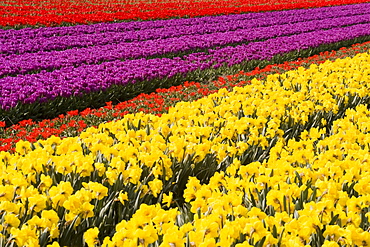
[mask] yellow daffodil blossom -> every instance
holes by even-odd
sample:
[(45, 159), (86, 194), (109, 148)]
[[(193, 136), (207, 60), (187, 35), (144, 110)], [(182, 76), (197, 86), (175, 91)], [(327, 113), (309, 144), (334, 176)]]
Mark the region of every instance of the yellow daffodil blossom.
[(164, 194), (162, 199), (162, 203), (168, 207), (170, 207), (170, 206), (172, 203), (173, 196), (173, 192), (169, 192), (169, 194), (168, 195)]
[(94, 247), (99, 244), (98, 233), (99, 235), (99, 229), (96, 227), (88, 229), (86, 232), (85, 231), (83, 238), (84, 236), (84, 241), (87, 245), (89, 247)]

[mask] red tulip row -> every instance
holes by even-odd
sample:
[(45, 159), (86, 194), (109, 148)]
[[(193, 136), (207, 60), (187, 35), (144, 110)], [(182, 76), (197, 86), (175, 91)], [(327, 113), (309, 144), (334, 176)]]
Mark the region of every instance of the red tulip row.
[(107, 102), (105, 107), (97, 109), (86, 109), (80, 112), (76, 111), (71, 111), (54, 119), (47, 119), (40, 122), (35, 122), (31, 120), (24, 120), (15, 125), (5, 128), (5, 123), (0, 121), (0, 151), (14, 151), (15, 145), (19, 140), (26, 140), (31, 142), (35, 142), (40, 139), (45, 139), (53, 135), (64, 137), (77, 135), (89, 126), (97, 126), (100, 122), (113, 121), (129, 113), (141, 112), (159, 115), (166, 112), (170, 106), (172, 106), (181, 101), (193, 101), (215, 92), (221, 88), (226, 88), (229, 90), (236, 86), (242, 86), (250, 82), (252, 78), (262, 79), (269, 74), (276, 73), (281, 73), (302, 66), (308, 67), (311, 64), (317, 64), (343, 57), (350, 56), (369, 50), (370, 46), (370, 41), (362, 44), (356, 44), (349, 48), (342, 48), (338, 51), (324, 52), (317, 55), (306, 58), (302, 58), (292, 62), (286, 62), (282, 64), (269, 65), (262, 69), (257, 68), (249, 72), (241, 72), (237, 74), (219, 78), (218, 80), (208, 84), (202, 84), (195, 82), (187, 82), (183, 85), (166, 89), (157, 89), (155, 93), (147, 94), (142, 94), (131, 100), (113, 106), (111, 102)]
[(157, 1), (139, 0), (135, 1), (129, 0), (116, 0), (116, 2), (101, 0), (88, 1), (76, 0), (60, 1), (62, 0), (53, 0), (49, 1), (43, 0), (26, 0), (22, 1), (7, 0), (0, 2), (0, 26), (38, 25), (47, 26), (62, 25), (68, 23), (75, 24), (119, 21), (122, 20), (139, 20), (164, 19), (178, 17), (189, 17), (240, 13), (247, 12), (273, 11), (277, 10), (318, 7), (369, 2), (368, 0), (315, 0), (311, 1), (299, 0), (290, 1), (284, 0), (273, 1), (271, 0), (256, 0), (248, 1), (234, 0), (210, 1), (203, 0), (186, 2), (177, 0)]

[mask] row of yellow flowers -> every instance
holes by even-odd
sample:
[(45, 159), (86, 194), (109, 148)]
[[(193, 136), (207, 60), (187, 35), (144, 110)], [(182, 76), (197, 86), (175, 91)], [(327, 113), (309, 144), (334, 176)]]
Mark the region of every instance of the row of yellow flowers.
[[(103, 246), (135, 246), (139, 243), (145, 244), (152, 243), (163, 237), (161, 246), (182, 246), (186, 243), (190, 246), (249, 246), (263, 242), (264, 246), (280, 245), (285, 246), (321, 246), (320, 240), (324, 246), (368, 246), (370, 242), (370, 224), (368, 219), (370, 215), (370, 190), (369, 186), (370, 176), (369, 156), (370, 138), (370, 112), (365, 105), (360, 105), (354, 110), (347, 110), (345, 119), (335, 120), (330, 137), (326, 137), (316, 128), (303, 132), (298, 141), (291, 140), (286, 143), (282, 139), (271, 151), (272, 155), (267, 160), (244, 165), (237, 159), (227, 168), (226, 172), (218, 172), (213, 176), (208, 184), (201, 185), (197, 178), (191, 177), (187, 185), (184, 196), (191, 206), (191, 212), (195, 215), (193, 221), (179, 226), (176, 217), (180, 212), (174, 209), (164, 210), (158, 205), (143, 205), (129, 221), (122, 221), (116, 226), (117, 231), (111, 239), (107, 237), (103, 242)], [(91, 246), (99, 243), (97, 239), (98, 229), (94, 228), (85, 232), (85, 240)]]
[(18, 142), (15, 154), (0, 152), (0, 233), (0, 246), (45, 246), (49, 244), (65, 246), (81, 246), (83, 239), (88, 246), (100, 245), (109, 246), (183, 246), (226, 246), (273, 245), (292, 246), (323, 243), (329, 245), (370, 243), (367, 216), (367, 156), (369, 142), (366, 136), (369, 113), (363, 106), (353, 111), (347, 110), (347, 117), (341, 120), (347, 108), (368, 102), (370, 75), (370, 54), (364, 53), (354, 57), (291, 71), (281, 75), (271, 75), (264, 81), (253, 80), (252, 84), (229, 92), (224, 90), (192, 103), (179, 103), (162, 117), (146, 114), (127, 115), (120, 121), (101, 124), (98, 128), (89, 128), (78, 137), (62, 139), (55, 137), (34, 144)]

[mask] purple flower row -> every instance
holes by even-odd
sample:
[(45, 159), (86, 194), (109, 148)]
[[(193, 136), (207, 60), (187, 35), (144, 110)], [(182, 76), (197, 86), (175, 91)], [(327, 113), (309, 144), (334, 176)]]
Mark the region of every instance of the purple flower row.
[[(124, 42), (129, 42), (178, 37), (185, 35), (195, 35), (219, 32), (225, 32), (248, 28), (265, 27), (273, 25), (310, 21), (352, 15), (360, 15), (370, 13), (370, 4), (357, 4), (359, 5), (339, 6), (328, 8), (304, 9), (277, 12), (245, 14), (245, 15), (222, 16), (203, 18), (214, 20), (207, 22), (200, 22), (201, 18), (173, 20), (166, 20), (169, 24), (162, 27), (150, 28), (144, 24), (150, 24), (154, 22), (134, 22), (136, 25), (141, 24), (140, 30), (122, 30), (130, 26), (131, 22), (126, 25), (118, 24), (106, 24), (103, 26), (116, 26), (116, 29), (108, 29), (103, 32), (91, 32), (91, 26), (95, 26), (99, 31), (99, 25), (76, 26), (74, 30), (69, 27), (70, 35), (54, 35), (49, 38), (50, 28), (41, 29), (37, 35), (22, 35), (21, 31), (14, 33), (5, 38), (0, 38), (0, 58), (10, 54), (22, 54), (28, 52), (37, 52), (69, 49), (74, 47), (78, 48), (111, 44), (118, 44)], [(258, 16), (258, 18), (246, 18), (254, 15)], [(82, 32), (84, 26), (88, 32)], [(194, 22), (190, 25), (189, 19), (190, 20)], [(162, 23), (166, 21), (158, 21)], [(182, 26), (180, 22), (184, 22)]]
[(200, 25), (217, 22), (221, 23), (229, 21), (246, 20), (250, 20), (269, 17), (276, 18), (282, 14), (287, 15), (299, 15), (303, 14), (305, 15), (310, 13), (314, 14), (333, 11), (360, 8), (364, 9), (369, 8), (369, 3), (362, 3), (364, 4), (345, 5), (307, 9), (298, 9), (281, 11), (240, 14), (216, 16), (207, 16), (196, 18), (170, 19), (164, 20), (142, 21), (115, 23), (101, 23), (90, 25), (82, 25), (58, 27), (30, 28), (26, 28), (18, 30), (11, 29), (9, 30), (4, 30), (0, 29), (0, 43), (9, 38), (9, 37), (16, 38), (27, 38), (27, 39), (39, 37), (47, 38), (47, 37), (71, 35), (80, 35), (111, 32), (119, 32), (132, 31), (146, 29), (160, 28), (172, 26), (181, 26), (185, 25), (190, 26), (201, 24)]
[(68, 66), (79, 66), (84, 63), (89, 64), (94, 64), (108, 61), (132, 59), (145, 58), (152, 56), (162, 56), (170, 53), (177, 54), (183, 52), (190, 52), (199, 49), (207, 49), (212, 47), (223, 46), (231, 44), (268, 39), (287, 35), (291, 35), (318, 30), (370, 22), (370, 14), (365, 15), (347, 16), (346, 17), (334, 18), (289, 24), (247, 29), (243, 29), (227, 32), (198, 35), (189, 35), (180, 37), (164, 39), (110, 45), (89, 47), (80, 49), (76, 48), (63, 51), (59, 51), (32, 53), (28, 53), (20, 55), (10, 55), (4, 58), (0, 58), (0, 76), (19, 74), (23, 74), (37, 70), (53, 70)]
[(209, 50), (208, 54), (201, 52), (188, 55), (181, 58), (177, 57), (172, 59), (167, 58), (143, 59), (107, 62), (97, 65), (83, 65), (76, 68), (72, 66), (61, 68), (63, 69), (51, 72), (42, 71), (40, 74), (25, 75), (0, 79), (0, 90), (1, 94), (0, 103), (1, 108), (6, 110), (16, 106), (19, 103), (32, 103), (37, 101), (41, 102), (53, 99), (58, 96), (67, 97), (106, 89), (115, 84), (123, 85), (140, 81), (174, 77), (177, 73), (186, 74), (193, 71), (219, 67), (223, 65), (232, 65), (256, 59), (269, 59), (278, 54), (282, 54), (293, 51), (316, 47), (322, 45), (370, 35), (370, 24), (359, 24), (357, 25), (298, 34), (291, 36), (274, 38), (269, 40), (236, 46)]

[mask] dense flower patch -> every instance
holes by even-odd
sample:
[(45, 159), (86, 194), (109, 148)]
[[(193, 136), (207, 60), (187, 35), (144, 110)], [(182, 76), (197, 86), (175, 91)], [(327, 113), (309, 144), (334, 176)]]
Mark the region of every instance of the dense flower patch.
[[(10, 30), (3, 34), (1, 48), (2, 55), (0, 59), (0, 77), (11, 75), (25, 74), (40, 70), (53, 70), (72, 65), (91, 64), (99, 62), (144, 58), (169, 54), (175, 54), (187, 52), (194, 53), (193, 50), (202, 49), (261, 40), (319, 30), (368, 23), (370, 12), (368, 8), (370, 4), (358, 4), (354, 5), (300, 10), (292, 10), (280, 12), (255, 13), (236, 15), (144, 22), (86, 25), (70, 27), (50, 28), (45, 28), (29, 30)], [(34, 63), (29, 63), (30, 60), (35, 60)]]
[(180, 102), (160, 116), (142, 113), (125, 115), (121, 120), (101, 124), (96, 128), (89, 128), (77, 137), (62, 138), (54, 137), (33, 144), (21, 141), (17, 143), (16, 153), (0, 152), (1, 185), (2, 239), (9, 244), (32, 246), (51, 244), (54, 240), (54, 246), (82, 246), (82, 238), (88, 246), (143, 246), (153, 245), (222, 246), (277, 245), (306, 246), (368, 245), (370, 240), (368, 213), (370, 206), (367, 187), (369, 172), (367, 160), (369, 143), (368, 133), (370, 113), (365, 105), (369, 103), (370, 53), (361, 53), (352, 58), (347, 58), (286, 72), (282, 74), (273, 74), (261, 81), (254, 79), (250, 85), (235, 87), (231, 93), (225, 89), (193, 102)]
[[(370, 40), (370, 2), (346, 0), (337, 1), (267, 0), (256, 1), (224, 0), (214, 2), (152, 1), (117, 2), (102, 0), (30, 1), (5, 0), (0, 6), (0, 40), (0, 247), (49, 247), (188, 246), (236, 246), (370, 246), (369, 152), (369, 123), (370, 43), (356, 44)], [(93, 23), (102, 21), (111, 23), (72, 26), (77, 23)], [(60, 27), (23, 28), (34, 25)], [(193, 18), (167, 19), (184, 16)], [(119, 22), (134, 19), (143, 21)]]
[(66, 1), (56, 0), (19, 1), (9, 0), (1, 1), (0, 18), (0, 26), (39, 25), (44, 25), (48, 26), (53, 25), (84, 23), (109, 22), (123, 20), (133, 20), (164, 19), (178, 17), (189, 17), (213, 15), (242, 13), (243, 12), (251, 12), (268, 11), (288, 9), (320, 7), (327, 6), (368, 2), (364, 0), (306, 1), (301, 0), (289, 1), (284, 0), (274, 1), (269, 0), (257, 1), (224, 0), (215, 2), (209, 1), (149, 1), (124, 1), (120, 0), (112, 1), (96, 0), (92, 1), (70, 0)]
[(28, 118), (39, 119), (55, 114), (75, 109), (81, 110), (90, 105), (97, 107), (108, 101), (116, 102), (126, 100), (136, 93), (153, 91), (160, 86), (169, 87), (187, 80), (207, 80), (221, 73), (228, 74), (261, 64), (277, 60), (292, 59), (306, 53), (339, 47), (370, 39), (370, 3), (308, 9), (299, 9), (276, 12), (251, 13), (225, 16), (213, 16), (197, 18), (140, 22), (100, 24), (80, 26), (14, 30), (3, 31), (0, 59), (0, 121), (6, 121), (8, 125)]
[(40, 139), (45, 139), (53, 135), (61, 137), (68, 137), (75, 136), (82, 132), (86, 127), (95, 126), (102, 122), (117, 120), (118, 119), (129, 113), (144, 112), (159, 115), (167, 112), (168, 108), (181, 101), (192, 101), (216, 92), (218, 89), (225, 88), (231, 91), (234, 86), (242, 86), (250, 82), (251, 79), (255, 77), (261, 79), (272, 73), (282, 73), (302, 66), (307, 67), (313, 63), (318, 64), (325, 62), (327, 60), (334, 60), (338, 58), (349, 57), (368, 50), (370, 46), (370, 42), (360, 44), (356, 44), (349, 48), (343, 48), (337, 51), (326, 52), (303, 59), (301, 58), (296, 61), (274, 65), (270, 65), (262, 69), (258, 68), (250, 72), (241, 72), (235, 75), (225, 77), (220, 77), (217, 81), (207, 84), (188, 82), (183, 85), (166, 89), (157, 89), (156, 93), (148, 94), (142, 94), (131, 100), (115, 105), (108, 103), (105, 107), (98, 109), (87, 109), (83, 111), (72, 111), (57, 118), (35, 122), (31, 120), (25, 120), (15, 125), (1, 129), (1, 127), (5, 127), (5, 122), (0, 128), (0, 151), (14, 151), (16, 143), (21, 140), (26, 140), (30, 142), (35, 142)]

